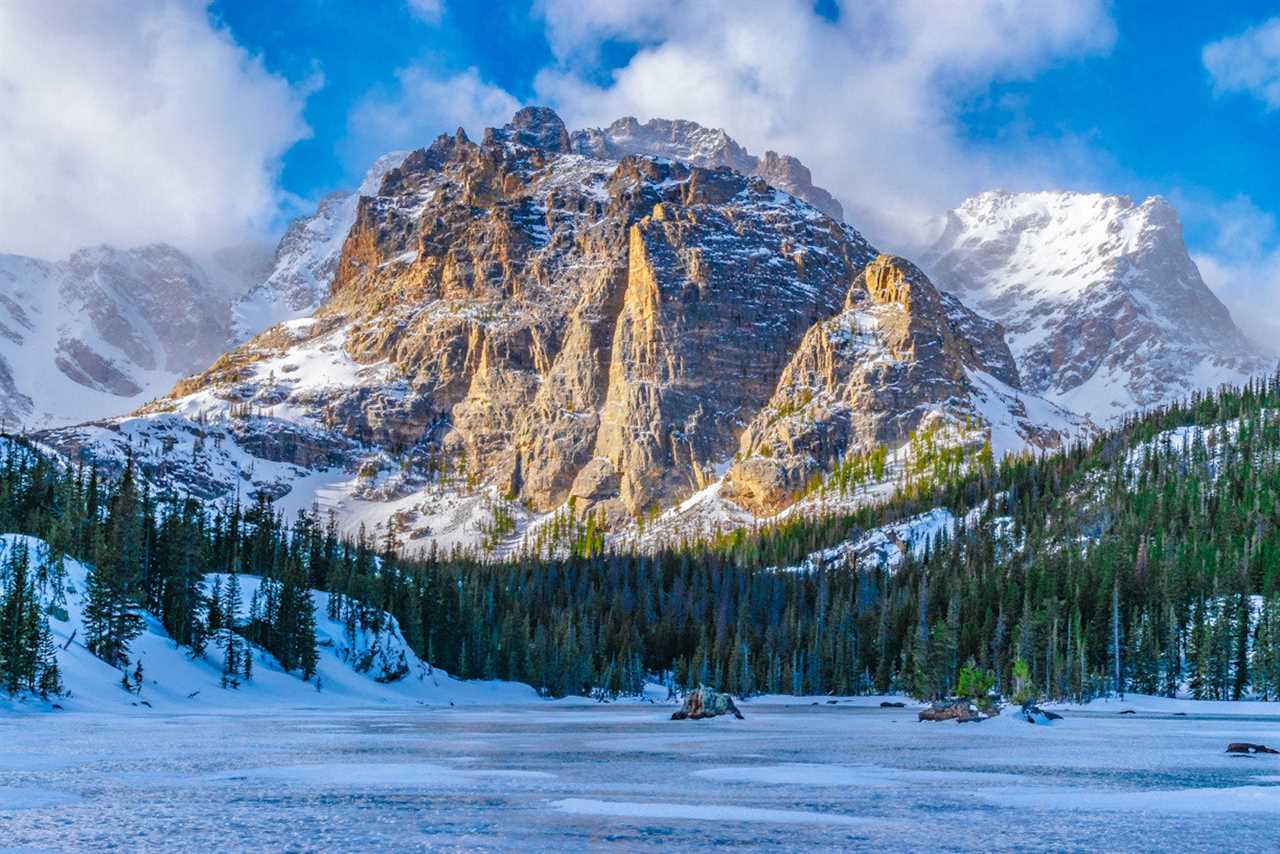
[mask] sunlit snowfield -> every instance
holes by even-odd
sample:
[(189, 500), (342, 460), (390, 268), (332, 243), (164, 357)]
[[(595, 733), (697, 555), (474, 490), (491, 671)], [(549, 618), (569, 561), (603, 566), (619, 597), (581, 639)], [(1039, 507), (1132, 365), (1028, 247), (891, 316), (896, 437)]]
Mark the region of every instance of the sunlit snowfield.
[(629, 705), (547, 706), (393, 711), (295, 712), (286, 715), (156, 716), (74, 714), (0, 717), (0, 846), (39, 850), (347, 850), (482, 849), (707, 848), (719, 846), (981, 850), (1274, 850), (1280, 835), (1280, 756), (1232, 757), (1222, 753), (1229, 740), (1280, 744), (1280, 717), (1116, 714), (1117, 707), (1073, 715), (1049, 728), (1004, 718), (977, 724), (917, 723), (911, 709), (744, 705), (745, 721), (671, 722), (670, 707)]

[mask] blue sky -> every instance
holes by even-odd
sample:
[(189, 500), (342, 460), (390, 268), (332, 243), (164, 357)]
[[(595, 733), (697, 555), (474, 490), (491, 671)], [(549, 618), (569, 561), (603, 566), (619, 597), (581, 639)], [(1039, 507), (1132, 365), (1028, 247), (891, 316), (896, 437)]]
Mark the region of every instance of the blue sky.
[[(526, 103), (549, 103), (574, 127), (606, 123), (622, 115), (681, 117), (724, 128), (753, 151), (771, 148), (800, 156), (845, 205), (849, 220), (885, 248), (907, 251), (928, 238), (927, 220), (980, 190), (1063, 188), (1171, 198), (1206, 277), (1235, 310), (1280, 306), (1280, 178), (1280, 8), (1259, 0), (1227, 3), (1078, 0), (684, 0), (681, 4), (654, 0), (274, 0), (136, 0), (125, 17), (108, 0), (49, 0), (0, 7), (0, 109), (0, 168), (13, 185), (0, 203), (1, 250), (53, 256), (89, 242), (137, 243), (160, 239), (192, 247), (274, 234), (329, 190), (353, 186), (370, 160), (388, 150), (420, 146), (460, 124), (476, 135)], [(49, 67), (45, 56), (75, 57)]]
[[(1082, 146), (1087, 163), (1051, 176), (1065, 186), (1138, 195), (1164, 193), (1180, 201), (1190, 241), (1207, 249), (1214, 245), (1218, 227), (1207, 209), (1245, 196), (1262, 215), (1280, 211), (1280, 171), (1273, 167), (1280, 134), (1280, 114), (1246, 92), (1218, 93), (1201, 57), (1205, 45), (1264, 23), (1276, 9), (1269, 3), (1130, 2), (1106, 7), (1115, 35), (1108, 48), (1059, 52), (1034, 71), (993, 78), (962, 93), (949, 117), (960, 142), (998, 155), (1004, 146), (1021, 151), (1034, 141)], [(545, 101), (534, 82), (540, 70), (560, 64), (549, 39), (544, 7), (522, 0), (481, 3), (457, 1), (442, 3), (438, 19), (424, 19), (407, 3), (348, 4), (329, 0), (298, 0), (268, 4), (245, 0), (216, 0), (208, 12), (248, 50), (261, 56), (268, 69), (297, 82), (321, 73), (324, 84), (307, 98), (304, 116), (314, 135), (293, 145), (284, 156), (281, 187), (305, 199), (355, 182), (366, 161), (378, 152), (377, 141), (352, 141), (351, 113), (370, 93), (394, 91), (399, 70), (413, 66), (428, 68), (443, 78), (474, 68), (481, 80), (525, 103)], [(574, 66), (587, 79), (605, 83), (650, 42), (641, 26), (633, 43), (624, 35), (605, 34), (601, 56)], [(817, 14), (837, 20), (841, 13), (833, 1), (814, 6)], [(427, 134), (416, 140), (387, 140), (382, 147), (429, 143)]]

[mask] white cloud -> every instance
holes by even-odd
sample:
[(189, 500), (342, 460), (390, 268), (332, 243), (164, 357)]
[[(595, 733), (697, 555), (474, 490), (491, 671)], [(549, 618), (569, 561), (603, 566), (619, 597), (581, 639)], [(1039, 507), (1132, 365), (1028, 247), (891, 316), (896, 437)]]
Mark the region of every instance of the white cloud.
[(1280, 355), (1280, 229), (1273, 215), (1257, 207), (1248, 197), (1240, 196), (1225, 202), (1179, 200), (1187, 220), (1202, 224), (1212, 235), (1205, 248), (1193, 256), (1205, 281), (1231, 311), (1234, 320), (1245, 333), (1272, 352)]
[(1236, 92), (1248, 93), (1265, 103), (1270, 110), (1280, 108), (1280, 17), (1275, 17), (1238, 35), (1221, 39), (1204, 46), (1202, 53), (1202, 61), (1212, 80), (1216, 94)]
[(408, 9), (412, 15), (428, 23), (439, 23), (442, 18), (444, 10), (444, 3), (440, 0), (407, 0)]
[(393, 91), (369, 93), (353, 108), (349, 120), (349, 137), (342, 143), (346, 153), (358, 168), (363, 168), (377, 156), (391, 150), (426, 146), (439, 134), (462, 126), (476, 139), (485, 127), (503, 125), (520, 108), (519, 102), (504, 90), (485, 82), (474, 68), (455, 74), (441, 74), (425, 66), (414, 65), (397, 72), (398, 85)]
[[(687, 118), (725, 129), (752, 150), (772, 149), (797, 155), (813, 169), (815, 180), (841, 197), (850, 220), (876, 237), (900, 245), (918, 239), (922, 222), (971, 193), (998, 185), (1013, 188), (1063, 182), (1063, 158), (1076, 163), (1079, 140), (1001, 140), (999, 150), (966, 143), (955, 126), (955, 114), (966, 101), (985, 92), (993, 80), (1023, 78), (1062, 58), (1106, 50), (1115, 37), (1104, 0), (1063, 3), (1053, 0), (870, 0), (844, 3), (837, 22), (826, 21), (802, 0), (691, 0), (677, 16), (665, 12), (665, 3), (609, 0), (583, 6), (570, 0), (545, 0), (539, 5), (559, 65), (540, 74), (536, 84), (540, 97), (559, 109), (571, 126), (606, 123), (620, 116)], [(599, 85), (598, 44), (614, 38), (643, 45), (628, 64)]]
[(281, 154), (309, 132), (301, 114), (306, 91), (271, 73), (208, 20), (204, 4), (190, 0), (136, 0), (125, 8), (106, 1), (46, 0), (0, 3), (0, 251), (56, 256), (88, 243), (105, 242), (126, 245), (165, 240), (191, 249), (225, 244), (270, 226), (280, 207), (276, 181)]

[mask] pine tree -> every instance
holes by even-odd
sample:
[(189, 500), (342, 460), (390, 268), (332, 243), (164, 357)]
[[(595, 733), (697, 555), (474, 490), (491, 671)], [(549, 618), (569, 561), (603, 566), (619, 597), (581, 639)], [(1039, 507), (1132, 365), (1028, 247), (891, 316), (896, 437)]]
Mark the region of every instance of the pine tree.
[(238, 574), (233, 570), (229, 576), (223, 601), (225, 627), (223, 631), (224, 640), (223, 649), (223, 662), (221, 684), (223, 688), (239, 687), (238, 677), (244, 667), (241, 658), (241, 641), (238, 631), (240, 610), (242, 606), (241, 591)]
[(41, 620), (39, 636), (36, 648), (36, 658), (37, 676), (33, 689), (46, 699), (61, 695), (64, 690), (57, 658), (57, 650), (46, 618)]
[(32, 635), (33, 622), (41, 618), (30, 573), (29, 554), (25, 540), (12, 543), (5, 556), (3, 572), (7, 580), (0, 599), (0, 682), (8, 693), (13, 694), (24, 688), (32, 688), (37, 678), (37, 638)]
[(142, 505), (134, 480), (132, 460), (130, 460), (109, 505), (95, 564), (91, 567), (87, 583), (88, 595), (84, 615), (87, 647), (96, 655), (115, 667), (127, 665), (129, 645), (143, 630), (143, 620), (138, 612), (144, 555)]

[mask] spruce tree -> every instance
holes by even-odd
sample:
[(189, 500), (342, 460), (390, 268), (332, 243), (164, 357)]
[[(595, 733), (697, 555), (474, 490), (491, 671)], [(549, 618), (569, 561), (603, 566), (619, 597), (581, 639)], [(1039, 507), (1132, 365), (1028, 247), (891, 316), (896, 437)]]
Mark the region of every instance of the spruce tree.
[(91, 652), (114, 666), (127, 665), (129, 645), (143, 630), (143, 620), (138, 612), (144, 554), (142, 503), (135, 484), (131, 458), (110, 501), (99, 546), (96, 550), (97, 561), (90, 569), (88, 580), (88, 599), (84, 613), (87, 646)]
[(240, 649), (241, 641), (238, 631), (240, 610), (242, 606), (241, 590), (238, 575), (233, 570), (229, 576), (223, 601), (225, 627), (223, 631), (223, 662), (221, 683), (223, 688), (239, 686), (238, 678), (243, 668)]

